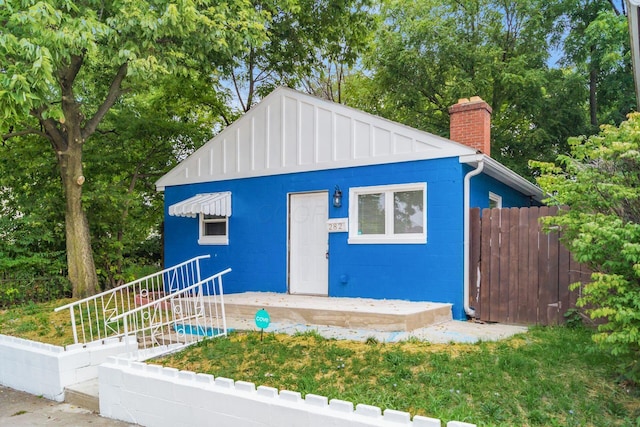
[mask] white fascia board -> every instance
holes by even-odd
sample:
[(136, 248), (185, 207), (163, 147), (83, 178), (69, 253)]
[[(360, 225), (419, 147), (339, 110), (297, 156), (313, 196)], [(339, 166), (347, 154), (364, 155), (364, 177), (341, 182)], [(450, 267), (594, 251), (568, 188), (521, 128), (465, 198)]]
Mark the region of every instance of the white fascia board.
[(540, 202), (544, 199), (545, 195), (541, 189), (537, 186), (495, 160), (483, 154), (474, 154), (459, 157), (459, 163), (466, 164), (476, 168), (479, 162), (483, 161), (485, 164), (483, 172), (489, 176), (508, 186), (517, 190), (524, 194), (532, 197), (536, 200)]
[(416, 153), (409, 153), (392, 157), (380, 158), (373, 162), (369, 159), (360, 161), (356, 160), (334, 161), (329, 164), (322, 164), (306, 165), (305, 167), (272, 169), (253, 174), (243, 173), (227, 173), (223, 175), (215, 176), (201, 176), (192, 178), (169, 176), (167, 180), (161, 179), (156, 182), (156, 190), (163, 192), (166, 186), (183, 185), (211, 182), (218, 182), (236, 179), (252, 178), (288, 174), (293, 173), (340, 169), (364, 166), (378, 165), (425, 160), (452, 158), (459, 157), (465, 150), (452, 150), (432, 155), (416, 155)]

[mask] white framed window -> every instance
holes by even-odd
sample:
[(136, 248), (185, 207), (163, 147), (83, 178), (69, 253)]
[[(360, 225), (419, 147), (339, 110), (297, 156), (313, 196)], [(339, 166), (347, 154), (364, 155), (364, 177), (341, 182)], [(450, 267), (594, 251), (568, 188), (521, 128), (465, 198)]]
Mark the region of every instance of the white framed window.
[(489, 192), (489, 208), (502, 208), (502, 196), (499, 195), (492, 192)]
[(228, 216), (210, 215), (201, 213), (199, 216), (199, 238), (198, 243), (202, 245), (228, 245), (229, 242), (228, 237)]
[(426, 244), (426, 183), (413, 183), (392, 185), (349, 188), (349, 244)]

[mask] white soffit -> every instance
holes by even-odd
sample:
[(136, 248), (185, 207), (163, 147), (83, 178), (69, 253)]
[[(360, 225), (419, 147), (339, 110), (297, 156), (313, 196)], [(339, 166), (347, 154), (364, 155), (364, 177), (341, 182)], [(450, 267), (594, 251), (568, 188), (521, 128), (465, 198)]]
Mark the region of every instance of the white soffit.
[(174, 204), (169, 207), (169, 216), (191, 217), (195, 217), (199, 214), (213, 215), (231, 217), (231, 192), (221, 192), (215, 193), (199, 194), (178, 203)]
[(161, 191), (167, 186), (282, 174), (418, 160), (453, 157), (475, 153), (474, 149), (441, 137), (405, 126), (355, 109), (286, 88), (280, 86), (249, 111), (156, 182), (157, 189)]

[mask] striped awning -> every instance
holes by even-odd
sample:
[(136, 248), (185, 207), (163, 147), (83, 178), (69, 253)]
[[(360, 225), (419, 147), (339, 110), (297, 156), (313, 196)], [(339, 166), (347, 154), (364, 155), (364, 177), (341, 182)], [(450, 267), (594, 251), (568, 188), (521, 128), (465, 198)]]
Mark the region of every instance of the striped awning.
[(199, 194), (178, 203), (174, 204), (169, 207), (169, 215), (173, 216), (190, 217), (195, 217), (199, 214), (215, 215), (231, 217), (231, 192), (220, 192), (218, 193), (213, 193)]

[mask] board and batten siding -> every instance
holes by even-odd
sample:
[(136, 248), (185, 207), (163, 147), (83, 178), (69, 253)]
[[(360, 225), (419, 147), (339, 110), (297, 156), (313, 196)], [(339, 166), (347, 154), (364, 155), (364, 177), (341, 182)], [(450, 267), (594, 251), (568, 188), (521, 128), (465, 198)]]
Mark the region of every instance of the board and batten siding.
[(278, 88), (241, 118), (229, 126), (157, 182), (158, 189), (163, 190), (166, 186), (319, 170), (458, 156), (468, 154), (474, 154), (474, 150), (461, 144), (338, 104), (302, 94), (286, 88)]

